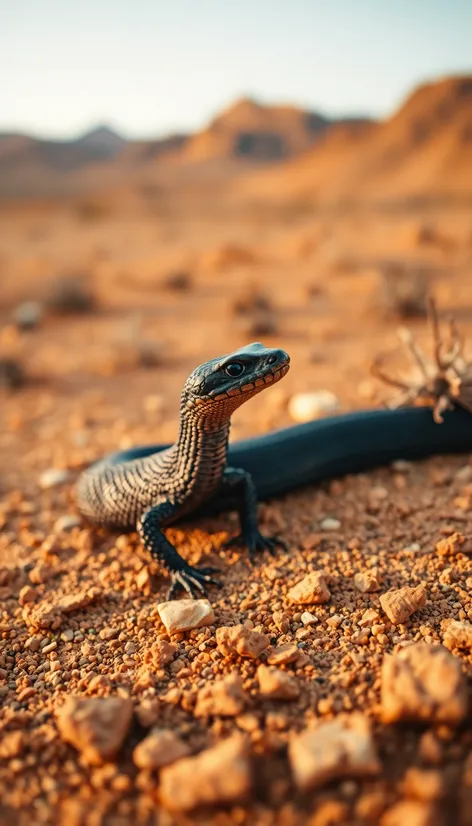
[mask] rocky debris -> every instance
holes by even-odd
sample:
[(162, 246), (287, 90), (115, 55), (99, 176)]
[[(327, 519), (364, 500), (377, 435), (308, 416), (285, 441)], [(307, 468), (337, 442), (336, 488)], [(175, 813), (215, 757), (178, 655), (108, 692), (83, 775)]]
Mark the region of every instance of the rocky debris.
[(269, 637), (265, 634), (254, 631), (244, 625), (238, 625), (233, 627), (222, 626), (216, 630), (216, 640), (219, 651), (225, 656), (237, 655), (254, 659), (258, 658), (268, 647), (270, 643)]
[(440, 771), (432, 769), (422, 769), (415, 767), (410, 767), (405, 774), (403, 785), (404, 791), (407, 796), (420, 800), (429, 801), (439, 800), (445, 797), (447, 792), (447, 786), (444, 775)]
[(435, 808), (429, 804), (423, 802), (412, 800), (399, 802), (385, 812), (380, 821), (380, 826), (438, 826), (438, 814)]
[(70, 472), (66, 469), (51, 468), (51, 469), (46, 470), (40, 475), (39, 482), (40, 487), (44, 489), (52, 488), (64, 484), (70, 480), (71, 476)]
[(295, 394), (290, 400), (288, 406), (288, 411), (291, 417), (295, 422), (302, 423), (316, 419), (334, 412), (339, 409), (339, 401), (335, 395), (329, 390), (321, 390), (316, 392)]
[(341, 521), (333, 517), (325, 517), (320, 523), (321, 530), (326, 531), (335, 531), (339, 530), (341, 526)]
[(44, 629), (55, 630), (62, 624), (63, 616), (59, 609), (54, 605), (48, 602), (43, 602), (37, 605), (26, 604), (22, 612), (22, 616), (24, 621), (31, 629), (36, 630)]
[(157, 640), (152, 646), (151, 650), (152, 662), (158, 668), (166, 667), (174, 658), (178, 650), (177, 646), (165, 640)]
[(436, 552), (439, 556), (454, 556), (461, 552), (466, 541), (464, 536), (460, 532), (456, 532), (438, 541), (435, 546)]
[(102, 593), (101, 589), (97, 587), (92, 587), (85, 591), (73, 594), (58, 597), (56, 603), (58, 610), (63, 614), (69, 614), (83, 609), (101, 597)]
[(16, 307), (13, 313), (13, 322), (18, 328), (25, 331), (34, 329), (36, 327), (41, 323), (43, 316), (43, 309), (40, 303), (36, 301), (24, 301)]
[(268, 664), (276, 666), (293, 663), (297, 660), (300, 653), (300, 650), (295, 643), (288, 643), (272, 649), (269, 653), (267, 659)]
[(120, 697), (81, 698), (72, 696), (67, 699), (65, 704), (56, 711), (56, 720), (61, 737), (79, 751), (86, 762), (95, 766), (115, 759), (124, 741), (130, 727), (133, 711), (132, 699)]
[(252, 783), (252, 775), (247, 742), (245, 736), (237, 734), (193, 757), (189, 757), (161, 770), (160, 798), (163, 804), (171, 810), (190, 811), (198, 806), (205, 805), (240, 803), (247, 799), (251, 791)]
[(380, 576), (376, 568), (354, 574), (354, 585), (356, 589), (362, 593), (369, 593), (378, 591), (381, 586)]
[(382, 608), (389, 619), (394, 625), (403, 623), (417, 610), (425, 605), (426, 601), (426, 591), (424, 585), (420, 585), (416, 587), (405, 586), (399, 589), (389, 591), (380, 596), (380, 603)]
[(458, 725), (466, 718), (468, 709), (467, 685), (460, 663), (441, 645), (429, 645), (423, 642), (418, 642), (404, 647), (394, 654), (385, 656), (382, 666), (381, 689), (382, 718), (388, 723), (406, 720), (431, 722)]
[(207, 717), (214, 716), (233, 717), (242, 713), (248, 701), (248, 697), (244, 691), (242, 681), (238, 674), (234, 673), (222, 679), (206, 685), (198, 691), (196, 705), (194, 711), (195, 717)]
[(156, 698), (149, 698), (149, 697), (142, 700), (136, 708), (136, 715), (139, 722), (144, 728), (151, 728), (156, 725), (161, 715), (161, 708), (159, 700)]
[(299, 697), (300, 692), (300, 688), (296, 678), (282, 670), (274, 667), (269, 667), (261, 663), (257, 670), (257, 677), (259, 684), (259, 691), (262, 696), (274, 699), (283, 700), (293, 700)]
[(324, 603), (330, 600), (331, 596), (324, 573), (317, 571), (309, 574), (297, 583), (289, 590), (288, 595), (289, 600), (297, 604), (319, 604)]
[(135, 748), (133, 752), (133, 758), (134, 762), (138, 768), (152, 770), (158, 770), (179, 760), (186, 757), (190, 754), (190, 748), (174, 731), (158, 728), (153, 728), (150, 732)]
[(76, 594), (64, 595), (57, 597), (54, 603), (46, 601), (36, 605), (26, 604), (23, 610), (22, 615), (25, 622), (33, 629), (46, 629), (55, 630), (61, 626), (64, 616), (83, 609), (99, 598), (102, 593), (101, 589), (97, 587), (93, 587), (85, 591), (80, 592)]
[(306, 731), (292, 739), (289, 745), (289, 757), (296, 785), (301, 791), (308, 791), (333, 779), (374, 776), (380, 772), (381, 765), (378, 759), (368, 719), (361, 713), (355, 712), (349, 715), (341, 715), (333, 720), (322, 722), (312, 731)]
[(172, 634), (189, 630), (213, 624), (215, 620), (214, 612), (209, 601), (205, 599), (182, 599), (160, 603), (157, 607), (158, 613), (168, 633)]
[(448, 623), (443, 636), (443, 643), (445, 647), (451, 650), (454, 649), (463, 649), (472, 650), (472, 624), (467, 622), (453, 620)]

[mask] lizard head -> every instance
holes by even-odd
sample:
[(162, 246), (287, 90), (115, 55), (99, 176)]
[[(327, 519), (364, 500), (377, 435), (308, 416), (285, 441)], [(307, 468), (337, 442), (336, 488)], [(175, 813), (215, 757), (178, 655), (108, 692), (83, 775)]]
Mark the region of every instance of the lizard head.
[(203, 417), (207, 417), (216, 422), (222, 422), (228, 419), (237, 408), (264, 389), (271, 386), (285, 376), (289, 369), (290, 359), (287, 353), (280, 349), (267, 348), (257, 342), (245, 346), (227, 355), (213, 359), (197, 367), (191, 374), (185, 383), (182, 395), (182, 405)]

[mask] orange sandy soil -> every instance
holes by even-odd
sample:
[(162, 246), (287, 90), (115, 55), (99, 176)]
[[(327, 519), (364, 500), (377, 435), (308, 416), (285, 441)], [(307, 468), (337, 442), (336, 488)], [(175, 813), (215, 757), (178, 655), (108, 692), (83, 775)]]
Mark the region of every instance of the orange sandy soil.
[[(431, 460), (397, 470), (389, 468), (304, 490), (260, 507), (264, 531), (277, 531), (289, 547), (274, 559), (265, 555), (250, 569), (244, 549), (220, 549), (237, 524), (233, 514), (168, 532), (189, 561), (220, 567), (223, 590), (210, 592), (218, 626), (250, 621), (276, 645), (295, 641), (307, 658), (282, 667), (300, 683), (298, 700), (270, 700), (259, 695), (255, 673), (259, 661), (222, 656), (215, 645), (215, 625), (172, 637), (179, 650), (173, 662), (163, 668), (153, 666), (155, 640), (168, 638), (155, 607), (165, 599), (168, 583), (134, 538), (118, 538), (81, 525), (66, 533), (56, 520), (74, 512), (72, 482), (45, 492), (39, 488), (40, 473), (51, 467), (78, 469), (110, 450), (143, 442), (172, 440), (176, 431), (180, 387), (191, 369), (202, 361), (253, 340), (284, 347), (292, 356), (292, 369), (282, 383), (242, 408), (234, 418), (233, 439), (290, 423), (285, 403), (293, 392), (326, 388), (338, 395), (343, 411), (378, 404), (387, 392), (368, 377), (372, 355), (396, 347), (396, 320), (384, 320), (379, 309), (379, 262), (392, 256), (425, 261), (440, 272), (434, 289), (441, 309), (453, 309), (464, 331), (472, 336), (472, 217), (461, 210), (423, 215), (401, 213), (299, 214), (244, 214), (208, 205), (201, 212), (113, 205), (105, 214), (88, 217), (73, 208), (13, 208), (1, 213), (0, 270), (1, 354), (20, 358), (32, 380), (21, 391), (1, 395), (0, 608), (0, 824), (9, 824), (259, 824), (396, 824), (395, 804), (416, 799), (413, 824), (472, 824), (471, 726), (385, 725), (379, 714), (382, 657), (404, 640), (442, 641), (444, 620), (472, 620), (470, 556), (439, 557), (434, 550), (439, 539), (456, 530), (467, 537), (472, 529), (472, 462), (468, 456)], [(134, 766), (131, 751), (146, 733), (137, 716), (116, 761), (104, 767), (91, 767), (59, 736), (54, 713), (68, 695), (97, 696), (130, 695), (137, 710), (151, 698), (158, 724), (177, 731), (195, 753), (235, 731), (245, 731), (250, 741), (254, 787), (246, 803), (188, 814), (170, 813), (159, 803), (159, 776)], [(358, 708), (370, 718), (383, 771), (374, 779), (341, 778), (304, 795), (296, 791), (287, 760), (287, 741), (316, 717), (325, 718)], [(89, 274), (99, 303), (93, 313), (70, 316), (47, 315), (36, 330), (21, 333), (10, 322), (11, 312), (23, 299), (43, 299), (51, 276), (79, 270)], [(251, 702), (245, 714), (201, 719), (192, 714), (197, 691), (237, 667)], [(89, 606), (65, 616), (57, 630), (31, 628), (19, 596), (23, 588), (35, 606), (58, 605), (63, 597), (98, 586), (100, 594)], [(232, 312), (232, 305), (250, 283), (260, 285), (274, 303), (276, 332), (262, 336)], [(286, 600), (289, 588), (312, 569), (328, 572), (332, 600), (309, 608), (320, 621), (304, 628), (298, 607)], [(393, 625), (380, 609), (379, 596), (389, 588), (422, 583), (426, 586), (428, 602), (402, 625)], [(413, 793), (405, 779), (412, 766), (435, 771), (446, 786), (446, 799), (426, 801), (416, 782)], [(377, 567), (382, 584), (380, 592), (362, 594), (353, 587), (354, 574)], [(190, 272), (191, 288), (182, 292), (162, 289), (162, 280), (176, 268)], [(382, 614), (382, 630), (359, 637), (358, 620), (369, 607)], [(155, 342), (161, 363), (150, 370), (139, 366), (140, 341)], [(437, 239), (422, 245), (418, 230), (425, 223), (434, 227)], [(319, 524), (327, 516), (340, 520), (340, 529), (323, 533)], [(454, 651), (470, 677), (471, 651)], [(412, 323), (421, 342), (429, 341), (424, 321)]]

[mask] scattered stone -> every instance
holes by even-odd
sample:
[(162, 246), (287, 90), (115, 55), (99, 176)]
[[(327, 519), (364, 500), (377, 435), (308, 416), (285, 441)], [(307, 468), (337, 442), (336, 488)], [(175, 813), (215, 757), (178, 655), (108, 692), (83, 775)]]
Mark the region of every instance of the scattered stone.
[(173, 810), (189, 811), (201, 805), (227, 804), (244, 802), (250, 794), (252, 783), (252, 775), (247, 742), (244, 735), (237, 734), (193, 757), (189, 757), (161, 770), (160, 796), (164, 805)]
[(164, 640), (158, 640), (153, 645), (151, 650), (152, 652), (153, 663), (159, 668), (165, 667), (167, 665), (173, 660), (178, 650), (177, 646)]
[(101, 588), (93, 587), (85, 591), (73, 594), (62, 596), (57, 599), (56, 605), (58, 610), (63, 614), (69, 614), (83, 609), (99, 598), (102, 594)]
[(54, 531), (57, 533), (70, 531), (82, 525), (82, 521), (79, 515), (71, 515), (67, 514), (57, 519), (54, 525)]
[(456, 532), (440, 540), (436, 543), (436, 553), (440, 556), (453, 556), (460, 552), (466, 540), (464, 536), (458, 532)]
[(301, 791), (308, 791), (333, 779), (372, 776), (377, 775), (381, 769), (372, 735), (369, 721), (363, 714), (356, 712), (349, 715), (340, 716), (333, 720), (322, 722), (312, 731), (307, 731), (295, 737), (289, 744), (289, 757), (296, 785)]
[(329, 601), (331, 597), (326, 581), (324, 573), (319, 571), (310, 573), (289, 590), (288, 595), (289, 600), (297, 604), (320, 604)]
[(379, 612), (374, 609), (366, 609), (363, 614), (361, 618), (359, 619), (357, 624), (362, 627), (371, 627), (381, 622), (381, 618)]
[(438, 815), (435, 808), (429, 804), (418, 801), (401, 801), (385, 812), (380, 821), (380, 826), (438, 826)]
[(277, 668), (271, 667), (261, 664), (257, 670), (257, 677), (259, 684), (259, 691), (262, 696), (282, 700), (292, 700), (297, 699), (300, 693), (300, 687), (295, 677)]
[(451, 650), (457, 648), (472, 650), (472, 624), (467, 622), (452, 620), (448, 624), (444, 633), (443, 640), (445, 647)]
[(168, 633), (174, 633), (181, 632), (204, 626), (210, 625), (215, 623), (215, 616), (211, 605), (207, 599), (182, 599), (181, 600), (171, 601), (160, 603), (157, 608), (160, 617)]
[(306, 626), (314, 625), (318, 623), (319, 622), (319, 618), (307, 611), (306, 611), (301, 614), (301, 622)]
[(316, 392), (295, 394), (290, 400), (288, 406), (288, 411), (292, 419), (296, 422), (301, 423), (308, 422), (334, 412), (339, 409), (339, 402), (336, 396), (330, 390), (321, 390)]
[(444, 776), (441, 772), (431, 769), (420, 769), (416, 767), (410, 767), (405, 775), (404, 782), (404, 791), (407, 796), (426, 801), (431, 801), (438, 800), (446, 796), (447, 790)]
[(86, 762), (93, 765), (98, 765), (115, 759), (122, 745), (130, 727), (133, 710), (133, 705), (131, 699), (122, 697), (90, 698), (69, 697), (66, 702), (56, 713), (57, 724), (62, 738), (76, 748), (81, 754)]
[(151, 578), (148, 566), (144, 566), (138, 573), (136, 576), (136, 585), (140, 590), (144, 590), (149, 588), (151, 582)]
[(267, 635), (252, 630), (243, 625), (239, 625), (232, 627), (223, 626), (216, 630), (216, 640), (219, 651), (225, 656), (236, 654), (242, 657), (248, 657), (254, 659), (258, 658), (268, 647), (270, 642)]
[(31, 330), (38, 326), (42, 320), (43, 312), (41, 304), (36, 301), (26, 301), (18, 305), (13, 314), (13, 321), (18, 328), (22, 330)]
[(397, 590), (388, 591), (380, 597), (380, 603), (382, 608), (393, 625), (403, 623), (417, 610), (425, 605), (426, 599), (426, 591), (424, 585), (420, 585), (416, 587), (405, 586)]
[(22, 616), (26, 624), (34, 630), (42, 630), (44, 629), (55, 630), (59, 628), (62, 622), (63, 617), (58, 607), (46, 602), (32, 606), (28, 604), (23, 608)]
[(394, 722), (406, 720), (431, 722), (458, 725), (467, 717), (468, 705), (467, 686), (460, 662), (441, 645), (429, 645), (423, 642), (419, 642), (404, 647), (394, 654), (385, 656), (382, 667), (381, 690), (382, 716), (385, 722)]
[(356, 573), (354, 577), (354, 587), (362, 593), (369, 593), (378, 591), (381, 586), (380, 578), (377, 569), (374, 568), (367, 571)]
[(24, 585), (20, 590), (18, 600), (20, 606), (24, 606), (35, 601), (36, 597), (36, 591), (29, 585)]
[(248, 698), (243, 689), (242, 681), (238, 674), (234, 673), (224, 678), (204, 686), (198, 693), (194, 713), (196, 717), (207, 717), (214, 716), (233, 717), (242, 713), (247, 703)]
[(338, 519), (330, 517), (326, 517), (321, 521), (320, 526), (321, 530), (326, 531), (335, 531), (340, 529), (342, 523)]
[(271, 650), (267, 658), (268, 664), (276, 666), (295, 662), (300, 654), (300, 650), (295, 643), (287, 643)]
[(51, 468), (51, 469), (46, 470), (40, 475), (39, 482), (41, 488), (46, 489), (58, 486), (67, 482), (70, 478), (70, 472), (66, 469)]
[(134, 762), (138, 768), (152, 770), (158, 770), (183, 758), (187, 757), (190, 753), (190, 748), (174, 731), (163, 729), (153, 728), (150, 732), (135, 748), (133, 752), (133, 758)]

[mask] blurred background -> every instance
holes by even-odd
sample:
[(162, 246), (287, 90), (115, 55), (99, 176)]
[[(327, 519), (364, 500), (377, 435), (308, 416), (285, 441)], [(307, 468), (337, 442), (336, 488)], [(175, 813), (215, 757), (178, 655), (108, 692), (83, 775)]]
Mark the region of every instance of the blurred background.
[[(284, 383), (235, 416), (236, 436), (276, 427), (291, 419), (379, 403), (386, 393), (369, 375), (370, 361), (380, 352), (395, 352), (397, 325), (407, 323), (426, 346), (425, 297), (432, 290), (443, 312), (452, 311), (465, 331), (472, 332), (472, 5), (464, 0), (399, 0), (395, 3), (301, 0), (242, 0), (238, 3), (100, 0), (71, 4), (50, 0), (0, 4), (0, 323), (1, 445), (4, 457), (22, 455), (27, 464), (90, 459), (109, 446), (175, 436), (179, 391), (188, 372), (199, 362), (254, 340), (286, 348), (294, 365)], [(315, 393), (309, 412), (297, 412), (291, 400), (298, 391)]]

